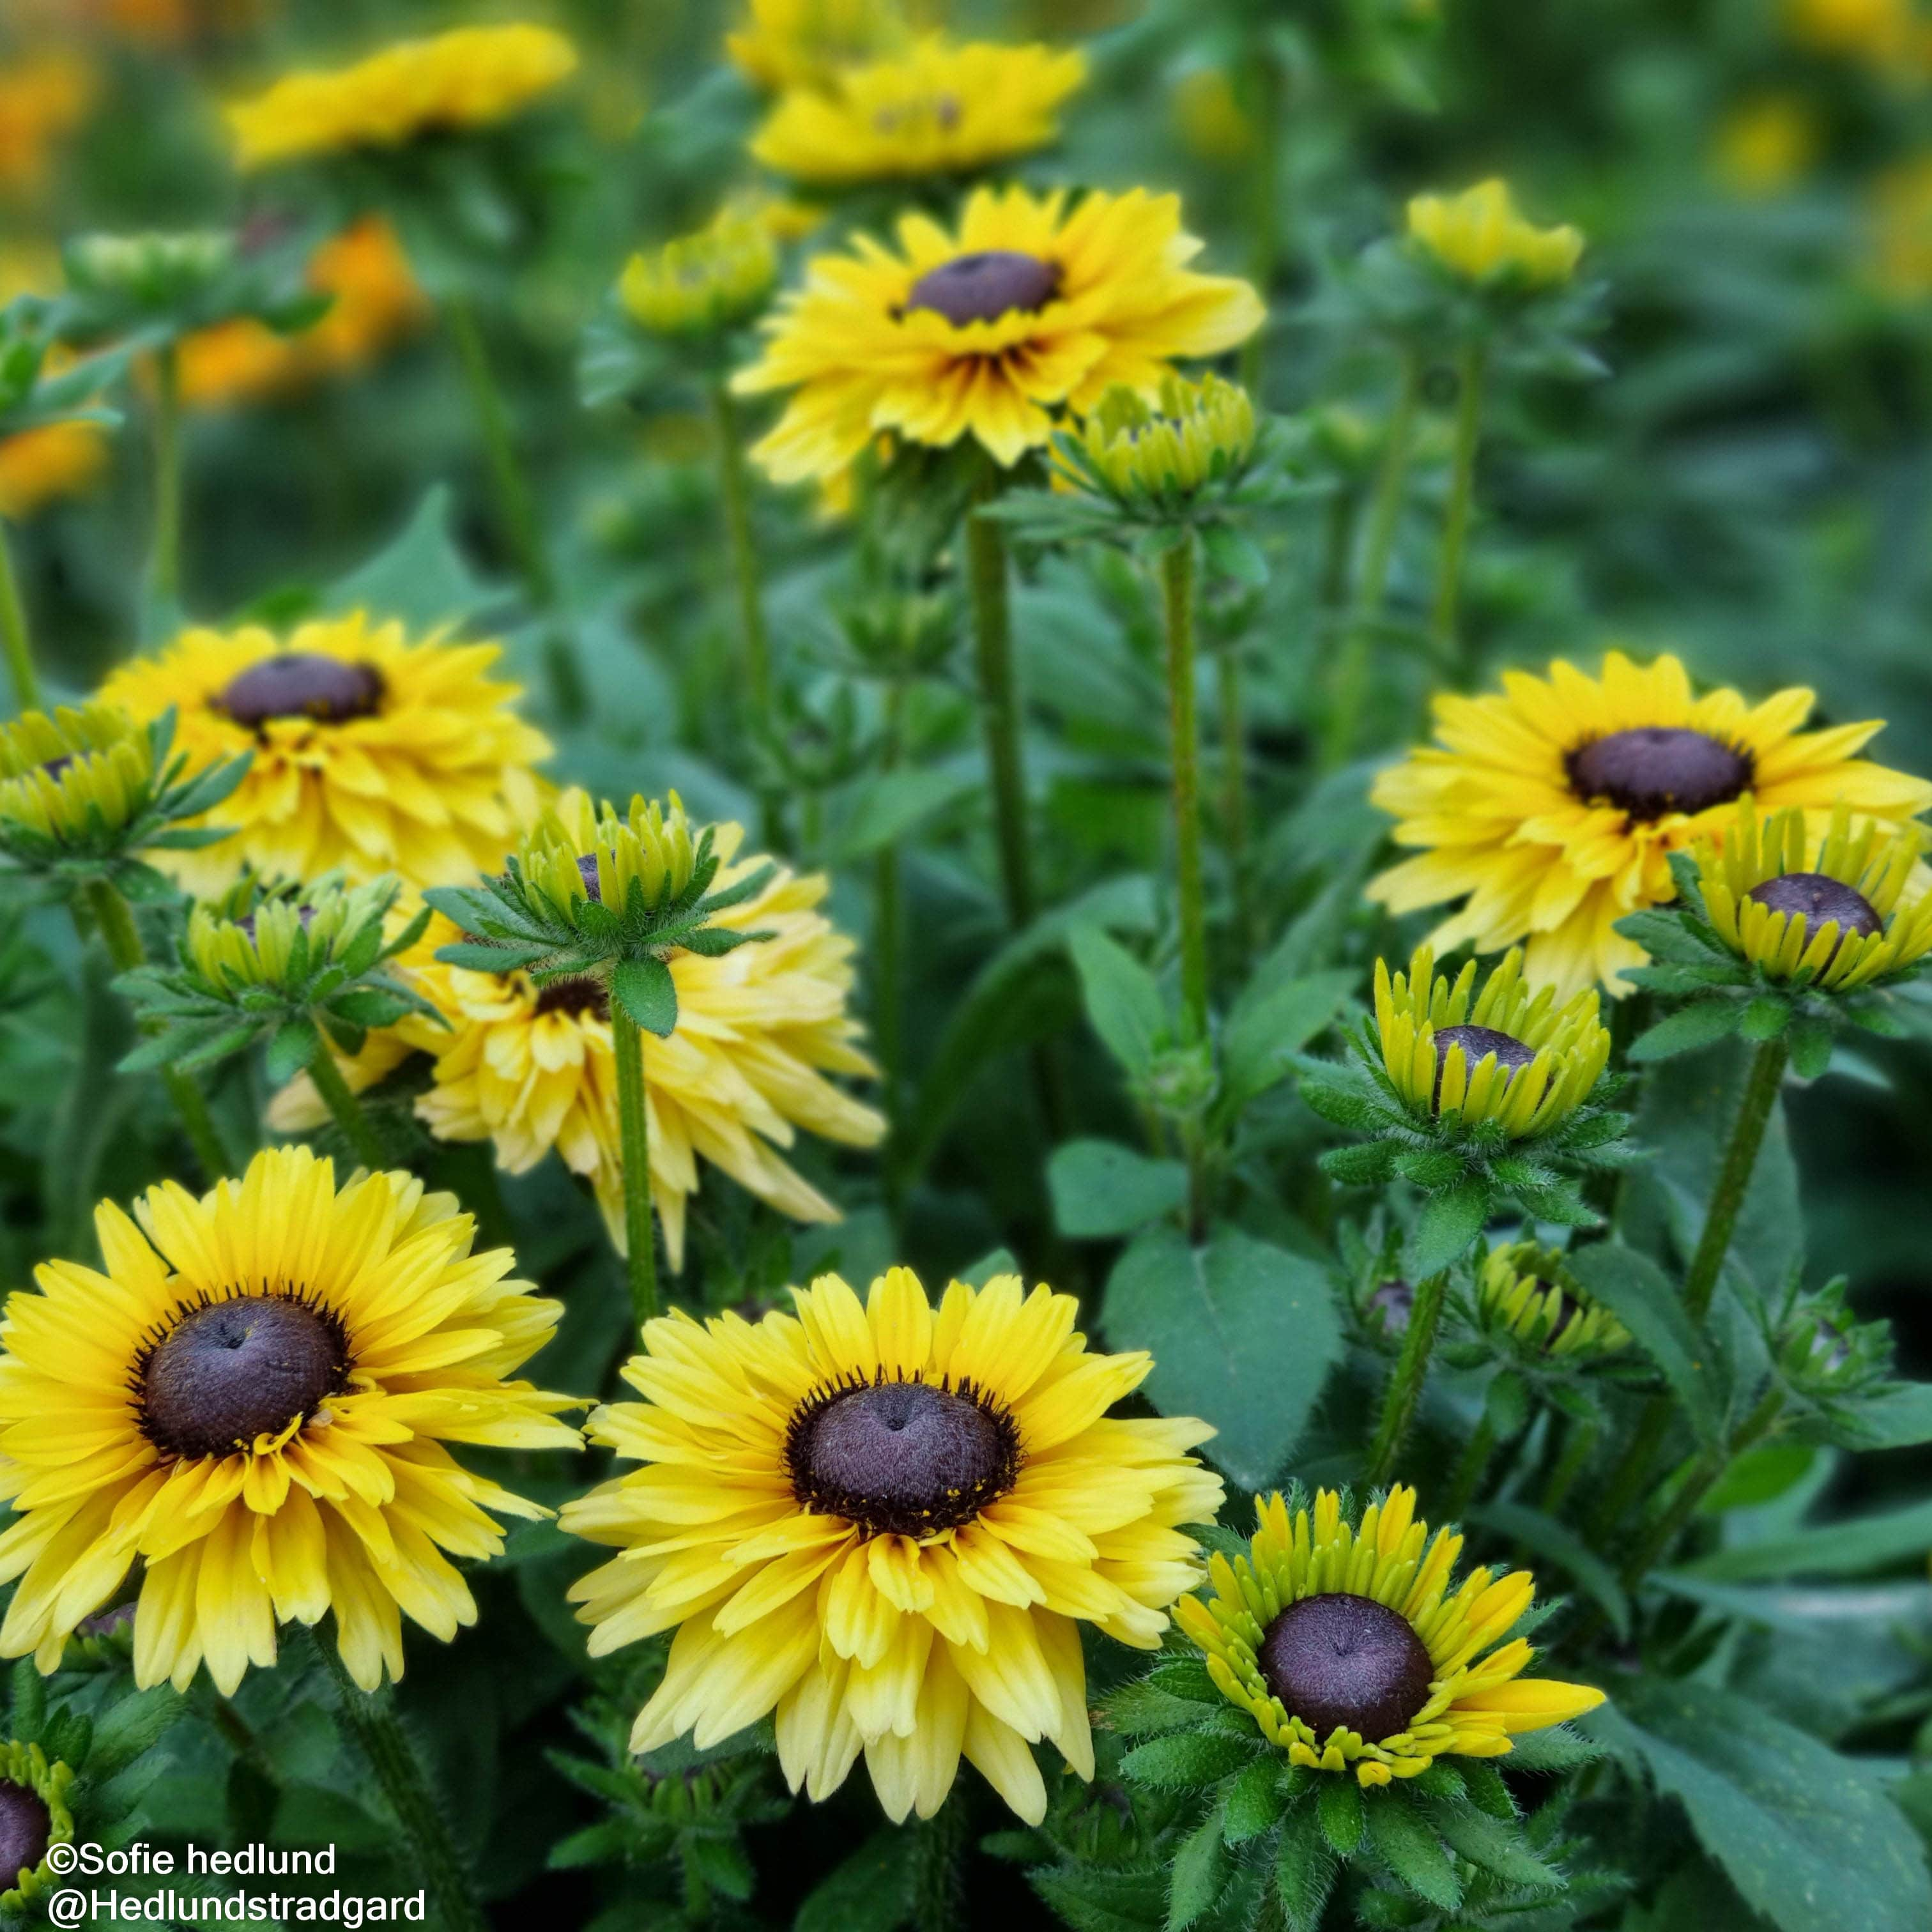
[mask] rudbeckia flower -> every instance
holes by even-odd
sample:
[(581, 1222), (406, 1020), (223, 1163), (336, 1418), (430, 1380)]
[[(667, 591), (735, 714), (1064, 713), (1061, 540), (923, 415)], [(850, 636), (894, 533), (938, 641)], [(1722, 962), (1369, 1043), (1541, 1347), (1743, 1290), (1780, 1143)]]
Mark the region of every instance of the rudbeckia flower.
[(19, 1913), (36, 1897), (58, 1882), (47, 1857), (51, 1846), (71, 1844), (75, 1837), (74, 1820), (67, 1799), (76, 1775), (71, 1767), (58, 1760), (50, 1763), (40, 1744), (13, 1739), (0, 1744), (0, 1909)]
[(16, 1514), (0, 1542), (0, 1580), (17, 1581), (0, 1635), (0, 1653), (56, 1670), (68, 1637), (142, 1568), (133, 1640), (136, 1682), (187, 1687), (204, 1660), (220, 1691), (232, 1694), (250, 1665), (274, 1664), (279, 1622), (315, 1623), (332, 1610), (344, 1665), (365, 1690), (401, 1672), (403, 1615), (446, 1640), (476, 1617), (470, 1589), (448, 1558), (487, 1558), (502, 1547), (494, 1513), (534, 1517), (544, 1511), (460, 1466), (447, 1443), (526, 1449), (577, 1446), (577, 1432), (556, 1418), (574, 1402), (509, 1378), (550, 1339), (562, 1310), (513, 1278), (508, 1250), (473, 1253), (471, 1217), (404, 1172), (362, 1174), (338, 1190), (332, 1165), (303, 1148), (260, 1152), (244, 1174), (197, 1198), (172, 1181), (148, 1190), (132, 1219), (110, 1202), (95, 1214), (103, 1268), (55, 1260), (36, 1270), (39, 1293), (12, 1294), (0, 1323), (0, 1491)]
[(1520, 1242), (1496, 1249), (1486, 1257), (1477, 1278), (1477, 1318), (1486, 1329), (1509, 1338), (1533, 1354), (1560, 1358), (1577, 1358), (1615, 1352), (1628, 1346), (1630, 1333), (1610, 1311), (1594, 1300), (1572, 1273), (1562, 1253), (1534, 1242)]
[(1568, 280), (1583, 252), (1584, 238), (1580, 230), (1567, 224), (1540, 230), (1516, 211), (1508, 184), (1493, 178), (1456, 195), (1423, 194), (1412, 198), (1407, 206), (1407, 230), (1412, 240), (1450, 274), (1463, 281), (1484, 285), (1509, 280), (1527, 288), (1546, 288)]
[(743, 27), (726, 35), (725, 48), (732, 62), (754, 83), (772, 91), (829, 81), (843, 67), (876, 57), (904, 46), (911, 33), (899, 0), (749, 0)]
[(1396, 818), (1396, 842), (1425, 850), (1372, 880), (1368, 896), (1398, 914), (1453, 898), (1465, 903), (1430, 935), (1438, 950), (1470, 943), (1486, 952), (1526, 940), (1526, 971), (1565, 995), (1600, 980), (1613, 993), (1624, 991), (1623, 972), (1642, 962), (1643, 949), (1613, 930), (1619, 918), (1676, 896), (1668, 855), (1724, 823), (1737, 800), (1750, 791), (1766, 811), (1798, 806), (1819, 830), (1840, 800), (1856, 815), (1902, 823), (1932, 808), (1932, 784), (1857, 757), (1882, 726), (1876, 720), (1803, 731), (1815, 694), (1790, 688), (1754, 706), (1729, 688), (1695, 696), (1682, 663), (1668, 655), (1643, 668), (1613, 650), (1594, 679), (1558, 660), (1546, 677), (1507, 674), (1503, 693), (1472, 697), (1445, 693), (1434, 700), (1437, 744), (1418, 749), (1376, 778), (1372, 800)]
[(142, 721), (176, 710), (176, 742), (196, 770), (222, 757), (252, 751), (252, 767), (221, 811), (236, 836), (206, 850), (167, 854), (160, 862), (196, 897), (212, 897), (233, 882), (244, 862), (267, 877), (305, 879), (338, 868), (357, 883), (392, 872), (417, 887), (464, 880), (499, 864), (536, 799), (531, 764), (549, 754), (548, 741), (515, 715), (518, 687), (488, 677), (500, 646), (409, 638), (400, 622), (374, 625), (361, 614), (303, 623), (284, 641), (261, 626), (188, 631), (159, 656), (124, 664), (106, 680), (100, 695)]
[(1110, 1419), (1106, 1412), (1148, 1373), (1148, 1356), (1090, 1354), (1070, 1298), (1000, 1276), (979, 1291), (955, 1282), (935, 1310), (910, 1271), (897, 1268), (875, 1282), (865, 1304), (836, 1276), (794, 1293), (796, 1315), (653, 1320), (624, 1375), (645, 1400), (598, 1410), (591, 1433), (639, 1467), (566, 1507), (565, 1527), (621, 1553), (573, 1586), (597, 1654), (675, 1627), (666, 1673), (636, 1721), (631, 1748), (646, 1751), (688, 1731), (700, 1749), (773, 1712), (780, 1762), (790, 1784), (820, 1799), (842, 1784), (861, 1751), (887, 1814), (932, 1816), (946, 1796), (963, 1752), (1022, 1818), (1039, 1822), (1047, 1796), (1029, 1744), (1049, 1738), (1080, 1776), (1094, 1768), (1079, 1622), (1144, 1650), (1159, 1646), (1170, 1604), (1199, 1576), (1194, 1545), (1178, 1526), (1212, 1518), (1222, 1486), (1186, 1453), (1212, 1432), (1191, 1419)]
[(1018, 187), (975, 190), (953, 232), (922, 214), (900, 219), (896, 251), (862, 236), (850, 255), (821, 255), (808, 265), (806, 284), (762, 325), (769, 338), (762, 360), (734, 380), (740, 393), (796, 390), (778, 424), (752, 452), (779, 482), (835, 479), (881, 434), (946, 448), (970, 435), (1005, 466), (1047, 442), (1062, 411), (1085, 412), (1116, 382), (1155, 395), (1174, 359), (1217, 355), (1250, 335), (1264, 319), (1261, 299), (1244, 281), (1198, 274), (1188, 266), (1202, 245), (1180, 229), (1178, 198), (1146, 194), (1034, 196)]
[(1257, 1527), (1245, 1556), (1211, 1558), (1210, 1594), (1184, 1599), (1176, 1618), (1202, 1652), (1215, 1684), (1294, 1766), (1353, 1776), (1364, 1789), (1418, 1775), (1445, 1754), (1490, 1758), (1508, 1754), (1514, 1736), (1558, 1724), (1597, 1708), (1604, 1695), (1594, 1688), (1522, 1676), (1534, 1654), (1526, 1640), (1504, 1640), (1532, 1606), (1534, 1583), (1529, 1573), (1474, 1570), (1450, 1592), (1462, 1536), (1414, 1521), (1415, 1492), (1399, 1486), (1349, 1524), (1335, 1491), (1319, 1491), (1312, 1508), (1290, 1507), (1279, 1492), (1256, 1502)]

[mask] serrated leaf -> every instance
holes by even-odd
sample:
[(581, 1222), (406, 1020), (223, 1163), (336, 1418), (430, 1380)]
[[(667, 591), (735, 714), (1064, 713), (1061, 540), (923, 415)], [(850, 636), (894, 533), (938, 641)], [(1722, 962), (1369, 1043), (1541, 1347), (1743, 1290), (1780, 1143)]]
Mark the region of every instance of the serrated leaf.
[(1628, 1058), (1635, 1063), (1648, 1063), (1702, 1049), (1736, 1032), (1742, 1016), (1742, 1007), (1735, 1000), (1706, 1000), (1685, 1007), (1648, 1029), (1630, 1046)]
[(1463, 1888), (1454, 1865), (1435, 1830), (1402, 1794), (1387, 1790), (1367, 1799), (1364, 1805), (1370, 1841), (1399, 1882), (1425, 1902), (1446, 1911), (1454, 1911), (1461, 1903)]
[(639, 1028), (658, 1037), (668, 1036), (675, 1029), (678, 1012), (676, 988), (668, 965), (652, 955), (638, 958), (619, 961), (610, 979), (612, 996)]

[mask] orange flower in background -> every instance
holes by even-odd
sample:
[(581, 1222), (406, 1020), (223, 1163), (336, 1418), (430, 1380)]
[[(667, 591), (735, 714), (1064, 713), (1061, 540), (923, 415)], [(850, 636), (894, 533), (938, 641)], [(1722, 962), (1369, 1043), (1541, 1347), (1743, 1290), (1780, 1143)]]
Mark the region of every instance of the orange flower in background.
[(318, 247), (308, 267), (308, 280), (312, 288), (332, 298), (330, 308), (311, 328), (286, 336), (252, 318), (238, 318), (188, 336), (181, 344), (181, 393), (190, 404), (214, 409), (281, 395), (331, 377), (358, 374), (424, 322), (431, 308), (390, 224), (381, 217), (366, 217)]
[(53, 145), (81, 122), (95, 97), (95, 76), (89, 64), (71, 52), (51, 51), (0, 65), (0, 191), (16, 196), (33, 194), (42, 185), (47, 175)]
[(82, 493), (94, 483), (106, 465), (107, 452), (106, 435), (96, 424), (68, 422), (32, 429), (0, 440), (0, 520), (19, 520), (29, 517), (53, 500)]

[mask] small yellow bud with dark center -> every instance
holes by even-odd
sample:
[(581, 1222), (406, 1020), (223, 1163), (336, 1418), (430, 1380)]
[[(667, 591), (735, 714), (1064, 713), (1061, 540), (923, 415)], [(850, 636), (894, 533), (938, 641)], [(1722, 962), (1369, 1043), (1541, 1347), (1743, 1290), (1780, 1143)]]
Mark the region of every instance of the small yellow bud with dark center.
[(1456, 195), (1424, 194), (1414, 196), (1407, 206), (1408, 234), (1450, 274), (1473, 284), (1490, 285), (1510, 279), (1530, 288), (1548, 288), (1564, 283), (1573, 275), (1585, 245), (1582, 232), (1568, 224), (1543, 230), (1527, 221), (1515, 208), (1509, 186), (1500, 178), (1490, 178)]
[(266, 898), (240, 917), (225, 916), (215, 906), (197, 904), (189, 914), (188, 954), (195, 968), (214, 986), (224, 989), (247, 986), (284, 987), (288, 980), (297, 936), (306, 935), (304, 982), (322, 965), (343, 950), (373, 921), (380, 921), (398, 896), (397, 881), (389, 878), (346, 890), (338, 876), (320, 879), (306, 890), (299, 902), (288, 897)]
[(1611, 1312), (1596, 1302), (1574, 1276), (1561, 1253), (1530, 1241), (1499, 1247), (1486, 1258), (1477, 1282), (1478, 1312), (1485, 1328), (1511, 1337), (1534, 1352), (1558, 1358), (1612, 1353), (1628, 1346), (1630, 1334)]
[[(1161, 385), (1157, 407), (1130, 386), (1117, 386), (1108, 390), (1088, 419), (1080, 436), (1083, 449), (1109, 490), (1124, 503), (1175, 506), (1192, 498), (1210, 484), (1239, 476), (1253, 453), (1258, 429), (1252, 404), (1246, 391), (1210, 374), (1196, 383), (1170, 374)], [(1076, 476), (1061, 460), (1062, 474)]]
[(588, 794), (574, 787), (562, 795), (518, 854), (525, 880), (567, 911), (574, 903), (592, 899), (620, 914), (626, 909), (633, 880), (640, 884), (646, 908), (679, 897), (690, 884), (697, 858), (697, 838), (676, 792), (664, 806), (635, 795), (622, 816), (609, 801), (593, 803)]
[(152, 799), (156, 776), (150, 735), (117, 707), (92, 702), (78, 708), (30, 712), (0, 729), (0, 847), (7, 844), (9, 830), (18, 829), (65, 846), (77, 847), (92, 838), (125, 827), (147, 808)]
[(746, 321), (761, 308), (778, 279), (777, 253), (770, 223), (728, 212), (700, 230), (632, 256), (622, 275), (618, 292), (626, 312), (640, 328), (655, 335), (689, 338), (718, 333)]

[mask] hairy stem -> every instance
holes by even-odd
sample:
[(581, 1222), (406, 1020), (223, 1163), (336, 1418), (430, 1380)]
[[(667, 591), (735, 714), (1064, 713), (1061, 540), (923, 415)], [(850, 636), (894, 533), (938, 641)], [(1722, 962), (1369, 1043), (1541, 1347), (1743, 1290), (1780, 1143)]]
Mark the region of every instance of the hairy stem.
[(609, 1003), (616, 1064), (627, 1248), (627, 1276), (635, 1321), (640, 1328), (658, 1313), (655, 1228), (651, 1200), (648, 1117), (642, 1033), (614, 992)]
[(367, 1112), (350, 1088), (325, 1039), (321, 1040), (308, 1064), (310, 1076), (356, 1159), (372, 1172), (381, 1171), (389, 1165), (387, 1153)]
[[(1010, 927), (1017, 932), (1030, 924), (1035, 910), (1022, 743), (1022, 718), (1012, 640), (1006, 548), (1002, 527), (996, 520), (969, 512), (966, 522), (966, 548), (986, 754), (994, 800), (998, 846), (1004, 901)], [(990, 470), (976, 496), (980, 505), (992, 502), (1000, 487), (998, 473)]]
[(1426, 1378), (1448, 1285), (1448, 1272), (1445, 1270), (1426, 1279), (1416, 1288), (1400, 1354), (1389, 1382), (1369, 1460), (1366, 1480), (1371, 1490), (1386, 1485), (1392, 1478)]
[(1464, 345), (1456, 360), (1459, 386), (1449, 491), (1442, 537), (1432, 624), (1432, 638), (1444, 664), (1456, 662), (1460, 596), (1468, 532), (1472, 515), (1486, 363), (1486, 344), (1478, 340)]
[(554, 598), (554, 580), (535, 499), (515, 448), (509, 412), (492, 368), (476, 313), (466, 295), (451, 292), (443, 300), (443, 310), (462, 368), (484, 447), (496, 507), (505, 538), (533, 604), (546, 607)]
[(964, 1800), (956, 1788), (931, 1819), (917, 1821), (912, 1828), (916, 1834), (913, 1856), (913, 1922), (917, 1932), (962, 1932), (965, 1925), (964, 1856), (968, 1833)]
[(4, 648), (17, 709), (22, 712), (40, 708), (43, 700), (32, 652), (28, 620), (4, 522), (0, 520), (0, 646)]
[(1780, 1094), (1788, 1056), (1787, 1044), (1782, 1038), (1762, 1042), (1757, 1048), (1713, 1190), (1702, 1234), (1685, 1280), (1685, 1310), (1694, 1322), (1701, 1320), (1709, 1308), (1754, 1172), (1766, 1132)]
[(1166, 639), (1172, 806), (1176, 844), (1177, 885), (1180, 932), (1182, 996), (1184, 1035), (1191, 1043), (1205, 1040), (1208, 1030), (1208, 974), (1199, 800), (1198, 741), (1194, 602), (1195, 549), (1191, 531), (1166, 552), (1161, 562)]

